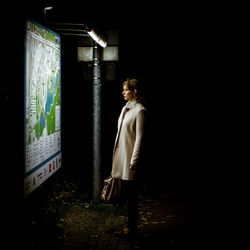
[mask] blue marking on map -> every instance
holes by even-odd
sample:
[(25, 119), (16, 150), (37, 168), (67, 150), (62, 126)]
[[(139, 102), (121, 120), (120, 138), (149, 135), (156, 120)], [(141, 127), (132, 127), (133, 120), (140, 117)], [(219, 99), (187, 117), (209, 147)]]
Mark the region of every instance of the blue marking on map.
[(40, 122), (40, 129), (43, 129), (45, 126), (45, 119), (43, 114), (41, 114), (39, 124)]
[(47, 100), (45, 108), (46, 113), (49, 113), (50, 111), (51, 105), (53, 101), (53, 95), (49, 90), (47, 93)]

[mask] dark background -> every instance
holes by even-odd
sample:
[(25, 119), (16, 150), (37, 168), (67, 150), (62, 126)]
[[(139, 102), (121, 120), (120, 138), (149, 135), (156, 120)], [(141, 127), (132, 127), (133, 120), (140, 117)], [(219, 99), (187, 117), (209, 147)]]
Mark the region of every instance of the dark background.
[[(100, 32), (111, 29), (119, 30), (120, 45), (119, 50), (118, 76), (115, 82), (103, 82), (102, 89), (102, 172), (103, 177), (109, 173), (111, 166), (112, 150), (116, 129), (118, 115), (124, 103), (122, 95), (122, 82), (128, 77), (138, 78), (145, 84), (147, 104), (149, 114), (145, 161), (143, 172), (143, 182), (159, 190), (177, 190), (181, 192), (192, 191), (201, 192), (211, 172), (217, 152), (218, 142), (214, 141), (217, 125), (216, 116), (217, 80), (216, 75), (220, 58), (215, 56), (220, 45), (218, 27), (216, 21), (216, 11), (211, 11), (209, 6), (181, 4), (137, 3), (131, 1), (110, 3), (75, 1), (64, 3), (60, 1), (52, 1), (54, 8), (47, 14), (47, 20), (64, 20), (70, 22), (87, 22), (97, 28)], [(1, 101), (3, 105), (3, 140), (4, 150), (2, 163), (7, 176), (11, 176), (12, 186), (17, 197), (22, 197), (22, 181), (23, 143), (23, 31), (25, 18), (30, 17), (39, 22), (45, 23), (43, 12), (44, 1), (25, 1), (12, 7), (10, 3), (4, 9), (8, 18), (1, 17), (2, 27), (3, 76), (7, 79), (1, 82)], [(63, 40), (62, 55), (62, 112), (63, 126), (62, 130), (64, 167), (67, 173), (78, 178), (92, 180), (92, 86), (83, 84), (80, 66), (76, 62), (75, 45), (73, 41)]]
[[(102, 173), (103, 177), (110, 172), (113, 145), (118, 115), (124, 103), (122, 96), (122, 82), (128, 77), (138, 78), (145, 84), (148, 114), (149, 114), (145, 161), (142, 177), (142, 182), (156, 191), (185, 193), (190, 191), (200, 193), (206, 198), (204, 192), (213, 188), (211, 176), (217, 175), (221, 161), (216, 160), (222, 149), (219, 120), (222, 111), (216, 106), (219, 95), (221, 78), (217, 75), (221, 67), (221, 26), (217, 21), (216, 6), (181, 4), (137, 3), (130, 1), (103, 2), (71, 1), (67, 4), (59, 1), (51, 1), (55, 6), (48, 16), (51, 20), (86, 21), (101, 31), (112, 29), (118, 29), (120, 39), (118, 75), (115, 82), (102, 82)], [(2, 61), (1, 98), (1, 132), (2, 156), (1, 160), (2, 182), (2, 214), (6, 221), (2, 226), (7, 233), (19, 235), (20, 231), (22, 203), (23, 169), (24, 158), (23, 149), (23, 61), (23, 39), (24, 21), (26, 17), (31, 17), (39, 22), (44, 23), (43, 8), (45, 1), (24, 1), (20, 3), (8, 3), (2, 7), (1, 25), (1, 57)], [(63, 168), (68, 175), (76, 179), (92, 181), (92, 85), (83, 84), (80, 66), (76, 62), (76, 56), (71, 41), (64, 40), (62, 49), (62, 124)]]

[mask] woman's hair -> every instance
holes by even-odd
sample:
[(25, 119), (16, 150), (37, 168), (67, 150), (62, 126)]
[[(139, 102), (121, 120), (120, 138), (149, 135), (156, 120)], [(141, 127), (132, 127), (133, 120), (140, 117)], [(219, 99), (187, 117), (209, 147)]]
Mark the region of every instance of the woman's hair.
[(128, 79), (123, 82), (123, 86), (126, 86), (128, 89), (129, 90), (134, 92), (135, 94), (135, 99), (136, 101), (141, 103), (144, 104), (145, 102), (143, 91), (143, 87), (141, 83), (136, 79), (132, 78), (126, 78)]

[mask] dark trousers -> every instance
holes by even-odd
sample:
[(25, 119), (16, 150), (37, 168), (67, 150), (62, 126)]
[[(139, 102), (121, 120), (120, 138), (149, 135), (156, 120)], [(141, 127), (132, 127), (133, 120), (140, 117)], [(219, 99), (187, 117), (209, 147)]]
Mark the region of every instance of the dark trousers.
[(132, 230), (137, 231), (138, 223), (138, 194), (137, 185), (136, 181), (127, 181), (123, 180), (123, 186), (124, 196), (127, 207), (127, 227)]

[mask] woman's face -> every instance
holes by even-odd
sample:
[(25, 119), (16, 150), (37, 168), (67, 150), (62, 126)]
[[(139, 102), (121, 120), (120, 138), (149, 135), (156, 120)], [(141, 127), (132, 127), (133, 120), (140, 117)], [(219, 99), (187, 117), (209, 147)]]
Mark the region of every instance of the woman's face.
[(126, 84), (123, 86), (122, 96), (123, 94), (124, 100), (129, 101), (133, 101), (134, 99), (134, 91), (129, 90)]

